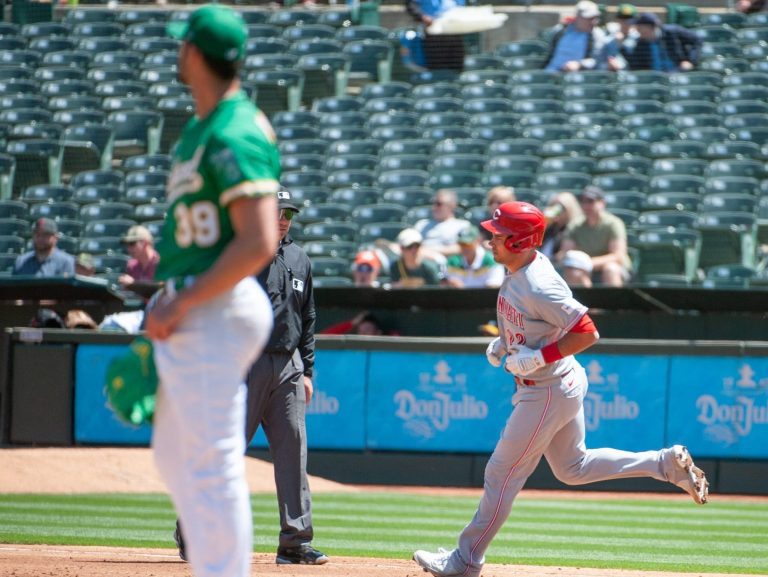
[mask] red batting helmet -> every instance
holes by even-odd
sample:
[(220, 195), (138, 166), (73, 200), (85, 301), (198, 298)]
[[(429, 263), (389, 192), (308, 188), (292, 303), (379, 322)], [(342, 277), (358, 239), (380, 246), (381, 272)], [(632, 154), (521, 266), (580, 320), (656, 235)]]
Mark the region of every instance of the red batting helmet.
[(505, 247), (512, 252), (520, 252), (541, 246), (546, 226), (546, 220), (543, 214), (537, 207), (525, 202), (514, 201), (501, 204), (493, 213), (492, 219), (480, 223), (484, 228), (494, 234), (506, 235)]

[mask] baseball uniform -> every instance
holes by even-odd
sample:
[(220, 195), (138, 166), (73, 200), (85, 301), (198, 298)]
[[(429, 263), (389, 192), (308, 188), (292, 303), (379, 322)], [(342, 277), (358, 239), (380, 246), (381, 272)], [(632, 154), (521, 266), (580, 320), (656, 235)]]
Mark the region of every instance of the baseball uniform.
[[(157, 466), (168, 486), (183, 527), (192, 569), (197, 577), (245, 577), (250, 574), (252, 527), (249, 495), (245, 475), (243, 431), (245, 427), (246, 391), (243, 377), (266, 343), (272, 326), (272, 310), (268, 299), (256, 280), (248, 275), (230, 290), (189, 311), (168, 339), (155, 341), (155, 357), (160, 383), (152, 442)], [(193, 118), (183, 131), (175, 151), (167, 188), (169, 206), (159, 245), (160, 261), (155, 275), (171, 290), (182, 291), (218, 260), (235, 236), (229, 213), (230, 204), (240, 198), (275, 194), (279, 187), (279, 156), (267, 121), (241, 91), (221, 101), (204, 119)]]

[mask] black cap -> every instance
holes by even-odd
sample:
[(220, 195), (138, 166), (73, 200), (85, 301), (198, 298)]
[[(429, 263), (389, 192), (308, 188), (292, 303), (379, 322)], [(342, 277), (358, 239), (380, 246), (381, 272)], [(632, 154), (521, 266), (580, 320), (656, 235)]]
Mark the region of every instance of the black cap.
[(289, 209), (294, 211), (299, 212), (299, 208), (293, 203), (292, 198), (292, 194), (288, 190), (283, 187), (281, 187), (277, 194), (278, 204), (278, 209)]
[(661, 25), (661, 20), (655, 14), (647, 12), (638, 14), (635, 18), (632, 19), (632, 23), (636, 25), (650, 25), (656, 27)]

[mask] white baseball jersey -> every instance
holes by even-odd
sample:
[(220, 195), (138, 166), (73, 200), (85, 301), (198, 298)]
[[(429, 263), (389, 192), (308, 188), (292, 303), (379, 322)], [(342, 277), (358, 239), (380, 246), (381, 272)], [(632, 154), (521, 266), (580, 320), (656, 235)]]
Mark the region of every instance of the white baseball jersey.
[[(524, 345), (532, 349), (540, 349), (546, 345), (558, 341), (578, 322), (588, 309), (573, 298), (571, 290), (546, 257), (537, 251), (534, 261), (513, 273), (507, 275), (499, 291), (497, 303), (497, 317), (500, 334), (507, 350), (519, 345)], [(573, 356), (567, 356), (558, 361), (548, 364), (525, 377), (534, 381), (544, 381), (563, 376), (579, 365)]]

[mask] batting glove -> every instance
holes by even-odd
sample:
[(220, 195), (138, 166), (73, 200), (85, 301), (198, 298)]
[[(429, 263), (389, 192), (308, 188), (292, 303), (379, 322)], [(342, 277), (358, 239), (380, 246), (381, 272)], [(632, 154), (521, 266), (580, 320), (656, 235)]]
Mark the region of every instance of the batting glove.
[(512, 349), (506, 358), (504, 367), (506, 371), (514, 375), (525, 376), (530, 374), (546, 364), (541, 351), (531, 349), (525, 346), (520, 346)]
[(505, 354), (503, 343), (501, 341), (500, 337), (497, 337), (490, 342), (486, 350), (486, 356), (489, 363), (494, 367), (499, 367)]

